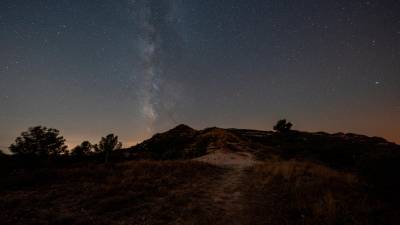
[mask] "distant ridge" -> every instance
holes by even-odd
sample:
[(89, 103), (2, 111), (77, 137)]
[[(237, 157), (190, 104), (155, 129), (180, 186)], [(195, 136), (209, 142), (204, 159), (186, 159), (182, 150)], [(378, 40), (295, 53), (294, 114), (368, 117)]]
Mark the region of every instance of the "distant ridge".
[(348, 133), (339, 133), (331, 134), (323, 132), (313, 132), (292, 131), (286, 134), (276, 133), (278, 132), (246, 129), (238, 129), (232, 128), (226, 129), (215, 127), (208, 128), (201, 130), (196, 130), (185, 124), (181, 124), (165, 132), (156, 134), (152, 137), (137, 145), (127, 149), (132, 157), (156, 159), (187, 159), (199, 157), (210, 153), (217, 150), (237, 151), (248, 152), (253, 154), (260, 158), (277, 156), (282, 157), (297, 157), (315, 160), (339, 167), (354, 168), (363, 160), (378, 155), (391, 155), (389, 154), (400, 152), (400, 146), (396, 144), (379, 137), (370, 137), (363, 135)]
[[(183, 123), (165, 132), (159, 133), (131, 148), (112, 151), (109, 164), (97, 160), (97, 154), (75, 163), (72, 157), (55, 159), (56, 165), (35, 170), (27, 169), (26, 163), (11, 155), (0, 155), (0, 166), (4, 170), (0, 190), (4, 193), (0, 201), (0, 207), (5, 213), (0, 214), (1, 224), (35, 224), (39, 221), (46, 223), (50, 217), (62, 216), (61, 220), (53, 220), (57, 224), (122, 224), (130, 224), (143, 221), (147, 224), (187, 224), (220, 224), (274, 224), (278, 221), (287, 224), (374, 224), (399, 224), (400, 178), (400, 146), (378, 137), (370, 137), (356, 134), (291, 131), (277, 132), (246, 129), (227, 129), (215, 127), (197, 130)], [(92, 220), (82, 213), (82, 206), (93, 216), (97, 220)], [(48, 205), (54, 206), (57, 210), (49, 212)], [(141, 219), (157, 218), (149, 222)]]

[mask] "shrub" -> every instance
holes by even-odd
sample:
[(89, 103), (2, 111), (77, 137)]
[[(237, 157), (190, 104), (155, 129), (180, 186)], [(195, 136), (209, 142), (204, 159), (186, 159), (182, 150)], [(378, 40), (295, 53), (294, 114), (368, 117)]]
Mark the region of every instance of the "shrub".
[(12, 144), (9, 148), (12, 153), (23, 156), (37, 156), (41, 157), (48, 156), (55, 156), (66, 153), (67, 146), (65, 144), (65, 139), (60, 135), (58, 130), (39, 126), (28, 128), (28, 131), (22, 132), (20, 137), (17, 137), (14, 144)]
[(94, 146), (88, 141), (84, 141), (79, 145), (75, 147), (72, 151), (71, 156), (79, 159), (84, 158), (90, 155), (94, 152), (93, 151)]
[(115, 134), (110, 134), (105, 137), (102, 137), (100, 142), (95, 148), (97, 152), (104, 153), (105, 157), (105, 163), (108, 163), (111, 152), (117, 150), (121, 149), (122, 145), (122, 143), (120, 142), (118, 142), (118, 136), (113, 135)]
[(291, 127), (292, 129), (293, 124), (289, 122), (288, 123), (286, 119), (281, 119), (283, 120), (279, 120), (273, 128), (276, 131), (282, 133), (290, 131)]

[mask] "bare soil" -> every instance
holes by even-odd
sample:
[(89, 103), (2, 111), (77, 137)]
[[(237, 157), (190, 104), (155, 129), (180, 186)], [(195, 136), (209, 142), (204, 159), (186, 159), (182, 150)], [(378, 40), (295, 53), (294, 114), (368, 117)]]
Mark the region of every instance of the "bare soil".
[(220, 180), (211, 186), (207, 193), (206, 199), (212, 199), (211, 203), (215, 210), (221, 212), (219, 216), (217, 224), (243, 224), (245, 217), (245, 206), (248, 206), (247, 201), (244, 197), (242, 188), (247, 179), (245, 169), (246, 169), (259, 163), (251, 153), (247, 152), (235, 152), (228, 150), (218, 150), (194, 160), (204, 162), (224, 168), (228, 171), (220, 178)]

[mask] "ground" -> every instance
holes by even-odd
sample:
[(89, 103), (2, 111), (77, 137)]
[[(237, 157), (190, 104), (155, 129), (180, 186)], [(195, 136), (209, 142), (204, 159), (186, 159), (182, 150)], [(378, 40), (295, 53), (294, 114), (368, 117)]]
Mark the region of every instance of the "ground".
[(313, 163), (290, 160), (281, 160), (259, 161), (249, 152), (234, 152), (227, 150), (218, 150), (213, 153), (193, 160), (167, 161), (133, 161), (107, 165), (99, 164), (87, 164), (54, 170), (27, 171), (16, 173), (4, 179), (8, 185), (3, 185), (0, 192), (0, 220), (4, 225), (33, 224), (169, 224), (201, 225), (212, 224), (219, 225), (302, 224), (391, 224), (398, 219), (396, 212), (363, 192), (356, 176), (350, 173), (335, 171), (325, 166)]
[[(164, 134), (158, 135), (135, 150), (146, 151), (151, 149), (147, 146), (160, 147), (180, 143), (182, 148), (171, 148), (180, 151), (185, 148), (185, 154), (171, 154), (175, 157), (185, 157), (174, 160), (157, 160), (147, 157), (105, 164), (100, 162), (84, 161), (57, 167), (31, 170), (25, 169), (18, 169), (4, 175), (0, 184), (0, 221), (2, 225), (54, 224), (139, 225), (274, 225), (279, 224), (302, 225), (331, 225), (338, 224), (363, 225), (400, 224), (400, 211), (396, 204), (371, 191), (371, 186), (354, 171), (332, 167), (327, 163), (307, 157), (285, 157), (276, 146), (262, 144), (272, 136), (269, 132), (229, 130), (214, 128), (198, 132), (183, 125)], [(188, 155), (196, 155), (205, 152), (202, 156), (186, 159)], [(149, 156), (159, 156), (157, 151)], [(312, 143), (301, 150), (308, 150)], [(323, 142), (327, 146), (333, 142)], [(388, 178), (395, 179), (394, 175)]]
[(227, 170), (220, 180), (212, 185), (208, 190), (207, 195), (204, 199), (210, 199), (212, 200), (210, 204), (216, 209), (221, 212), (218, 222), (222, 224), (242, 224), (244, 219), (244, 214), (245, 200), (241, 188), (246, 180), (246, 174), (244, 173), (245, 169), (250, 167), (258, 163), (253, 155), (247, 152), (234, 152), (227, 150), (218, 150), (212, 153), (196, 159), (195, 160), (212, 164), (226, 169)]

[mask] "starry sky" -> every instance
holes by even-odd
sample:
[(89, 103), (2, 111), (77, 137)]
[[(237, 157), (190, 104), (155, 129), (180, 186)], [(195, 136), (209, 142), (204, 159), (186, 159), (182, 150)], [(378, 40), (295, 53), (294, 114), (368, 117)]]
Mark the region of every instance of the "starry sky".
[(183, 122), (197, 129), (213, 126), (270, 130), (277, 119), (286, 118), (294, 123), (294, 129), (311, 131), (352, 132), (384, 137), (400, 144), (400, 0), (371, 0), (367, 1), (327, 0), (141, 0), (1, 0), (0, 8), (0, 149), (6, 149), (20, 132), (35, 124), (59, 129), (71, 147), (86, 139), (95, 142), (108, 133), (116, 133), (127, 147), (149, 137), (156, 132), (163, 131)]

